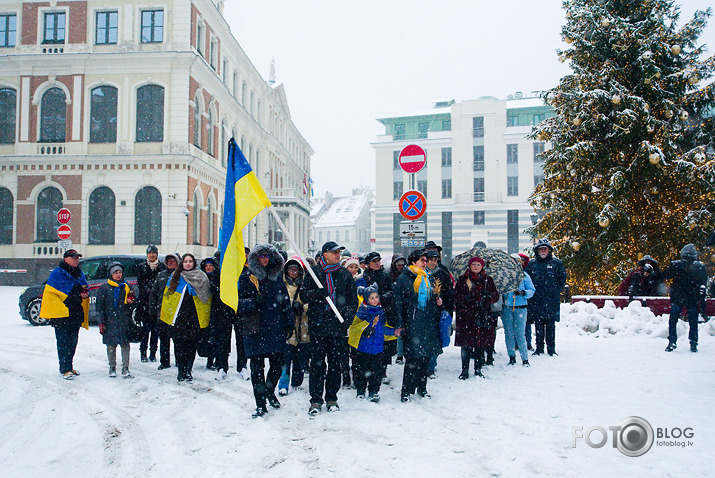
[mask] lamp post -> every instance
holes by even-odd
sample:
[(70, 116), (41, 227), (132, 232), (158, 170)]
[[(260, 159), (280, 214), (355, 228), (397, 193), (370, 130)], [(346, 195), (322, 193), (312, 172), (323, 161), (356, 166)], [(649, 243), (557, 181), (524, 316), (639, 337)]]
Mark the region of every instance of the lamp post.
[(535, 211), (530, 214), (530, 217), (532, 225), (532, 233), (531, 232), (532, 238), (532, 244), (535, 245), (536, 241), (536, 232), (533, 228), (537, 224), (538, 220), (538, 215)]

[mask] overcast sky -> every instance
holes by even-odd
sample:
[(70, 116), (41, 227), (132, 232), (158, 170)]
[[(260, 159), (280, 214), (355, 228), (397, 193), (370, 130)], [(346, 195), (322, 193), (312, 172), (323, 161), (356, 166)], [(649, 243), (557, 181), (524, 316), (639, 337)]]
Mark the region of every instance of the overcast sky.
[[(225, 15), (234, 35), (264, 79), (268, 79), (271, 59), (275, 58), (277, 82), (284, 84), (293, 121), (315, 151), (311, 161), (316, 196), (323, 196), (327, 189), (335, 195), (349, 195), (353, 187), (375, 185), (375, 151), (370, 145), (385, 129), (375, 118), (402, 115), (431, 108), (433, 101), (449, 99), (461, 101), (487, 96), (502, 98), (517, 91), (528, 93), (547, 89), (556, 85), (560, 77), (569, 72), (568, 66), (558, 61), (555, 50), (564, 47), (559, 34), (565, 21), (560, 0), (440, 0), (364, 0), (360, 2), (280, 0), (266, 1), (226, 0)], [(713, 0), (682, 0), (681, 25), (698, 9), (705, 9), (713, 4)], [(711, 18), (701, 41), (708, 44), (709, 56), (715, 46), (715, 19)]]

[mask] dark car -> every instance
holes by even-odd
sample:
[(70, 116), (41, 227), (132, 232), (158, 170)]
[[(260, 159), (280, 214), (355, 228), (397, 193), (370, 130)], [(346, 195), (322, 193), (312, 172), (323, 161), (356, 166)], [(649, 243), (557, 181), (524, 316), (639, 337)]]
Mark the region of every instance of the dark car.
[[(124, 277), (126, 281), (136, 292), (137, 274), (137, 267), (147, 259), (142, 255), (107, 255), (85, 258), (80, 260), (79, 266), (86, 276), (90, 290), (89, 323), (97, 323), (95, 308), (97, 289), (109, 279), (108, 266), (114, 262), (120, 262), (124, 267)], [(36, 326), (48, 324), (48, 320), (39, 317), (41, 302), (45, 283), (28, 287), (19, 297), (19, 310), (21, 317)]]

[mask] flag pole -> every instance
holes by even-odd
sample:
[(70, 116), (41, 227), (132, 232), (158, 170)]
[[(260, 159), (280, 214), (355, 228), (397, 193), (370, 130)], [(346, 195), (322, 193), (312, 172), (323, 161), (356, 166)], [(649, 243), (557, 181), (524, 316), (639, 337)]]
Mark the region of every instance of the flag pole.
[[(268, 209), (287, 238), (290, 245), (300, 257), (302, 261), (306, 259), (293, 239), (292, 235), (285, 225), (280, 217), (276, 212), (272, 204)], [(344, 319), (340, 313), (329, 295), (326, 296), (326, 300), (337, 317), (340, 322), (344, 324)], [(305, 267), (320, 290), (324, 288), (322, 284), (318, 279), (309, 263)]]

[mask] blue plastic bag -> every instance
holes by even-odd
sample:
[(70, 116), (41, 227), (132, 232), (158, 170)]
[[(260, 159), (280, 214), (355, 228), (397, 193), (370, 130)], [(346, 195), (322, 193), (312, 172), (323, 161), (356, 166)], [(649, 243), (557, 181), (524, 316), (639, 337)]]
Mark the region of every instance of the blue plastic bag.
[(446, 311), (442, 311), (440, 318), (440, 332), (442, 344), (442, 348), (448, 347), (450, 343), (450, 339), (452, 322), (452, 315)]

